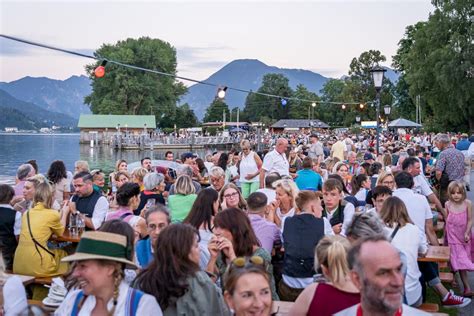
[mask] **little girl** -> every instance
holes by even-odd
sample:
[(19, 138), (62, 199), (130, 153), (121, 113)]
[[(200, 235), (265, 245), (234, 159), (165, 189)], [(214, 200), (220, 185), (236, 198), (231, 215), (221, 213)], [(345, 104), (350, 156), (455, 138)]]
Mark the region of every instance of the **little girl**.
[(474, 264), (471, 258), (471, 239), (472, 217), (472, 205), (470, 201), (466, 199), (466, 193), (464, 185), (458, 181), (452, 181), (448, 187), (448, 195), (449, 201), (446, 202), (445, 208), (448, 214), (446, 225), (447, 240), (450, 248), (450, 261), (453, 271), (459, 271), (464, 289), (464, 296), (473, 296), (474, 294), (470, 288), (467, 272), (474, 271)]

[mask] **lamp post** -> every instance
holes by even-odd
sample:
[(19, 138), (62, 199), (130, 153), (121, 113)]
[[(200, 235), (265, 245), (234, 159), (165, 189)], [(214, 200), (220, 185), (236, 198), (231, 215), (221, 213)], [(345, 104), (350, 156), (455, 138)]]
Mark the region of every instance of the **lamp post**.
[(375, 89), (376, 89), (376, 117), (377, 121), (376, 128), (376, 154), (378, 157), (379, 153), (379, 141), (380, 135), (379, 137), (380, 121), (380, 93), (382, 86), (383, 82), (384, 74), (386, 70), (378, 65), (377, 65), (370, 71), (372, 75), (373, 80)]
[(386, 118), (386, 119), (387, 125), (389, 121), (388, 118), (391, 112), (391, 106), (389, 105), (385, 105), (384, 107), (384, 111)]
[(312, 104), (312, 112), (311, 119), (314, 119), (314, 110), (316, 106), (316, 104), (314, 101)]

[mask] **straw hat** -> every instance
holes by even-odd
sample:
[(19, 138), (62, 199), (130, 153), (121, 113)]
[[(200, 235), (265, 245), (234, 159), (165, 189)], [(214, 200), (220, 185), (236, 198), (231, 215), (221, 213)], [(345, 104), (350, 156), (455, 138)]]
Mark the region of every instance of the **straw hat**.
[(72, 255), (63, 258), (62, 261), (66, 262), (99, 259), (120, 262), (126, 264), (128, 269), (137, 269), (136, 265), (127, 258), (131, 257), (129, 246), (127, 248), (127, 241), (125, 236), (117, 234), (98, 231), (88, 231), (83, 234), (77, 247), (76, 252)]

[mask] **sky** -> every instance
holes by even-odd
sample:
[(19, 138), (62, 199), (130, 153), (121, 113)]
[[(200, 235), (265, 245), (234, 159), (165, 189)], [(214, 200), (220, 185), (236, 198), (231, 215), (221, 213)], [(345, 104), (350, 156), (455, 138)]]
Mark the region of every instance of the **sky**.
[[(310, 70), (328, 77), (338, 78), (347, 73), (351, 59), (370, 49), (380, 50), (387, 58), (386, 66), (390, 66), (392, 57), (396, 52), (398, 43), (403, 36), (406, 26), (427, 20), (433, 8), (429, 0), (389, 0), (355, 1), (351, 0), (303, 1), (230, 1), (226, 0), (214, 1), (88, 1), (10, 1), (0, 0), (0, 33), (48, 45), (90, 54), (104, 43), (113, 44), (120, 40), (145, 36), (165, 40), (177, 49), (178, 75), (200, 80), (205, 79), (231, 61), (237, 59), (257, 59), (271, 66)], [(85, 74), (84, 66), (91, 60), (18, 43), (0, 37), (0, 82), (10, 82), (26, 76), (43, 77), (64, 80), (73, 75)]]

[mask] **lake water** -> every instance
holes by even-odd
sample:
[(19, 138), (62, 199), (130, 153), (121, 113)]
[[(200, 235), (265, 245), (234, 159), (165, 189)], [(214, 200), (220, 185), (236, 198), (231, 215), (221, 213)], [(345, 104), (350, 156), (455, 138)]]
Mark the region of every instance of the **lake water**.
[[(31, 159), (35, 159), (39, 167), (39, 172), (45, 174), (48, 170), (50, 163), (55, 160), (62, 160), (66, 163), (67, 170), (74, 171), (74, 162), (78, 160), (87, 160), (91, 169), (102, 169), (105, 171), (113, 171), (116, 160), (123, 159), (130, 163), (137, 161), (146, 156), (156, 159), (162, 159), (166, 150), (156, 150), (152, 151), (148, 150), (141, 151), (135, 150), (125, 150), (119, 151), (107, 146), (97, 147), (91, 148), (90, 145), (79, 144), (79, 134), (0, 134), (0, 143), (3, 150), (0, 151), (0, 182), (11, 182), (15, 175), (18, 167), (23, 163)], [(195, 150), (201, 157), (214, 149), (211, 148)], [(182, 153), (187, 151), (183, 149), (172, 150), (177, 158)]]

